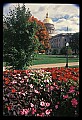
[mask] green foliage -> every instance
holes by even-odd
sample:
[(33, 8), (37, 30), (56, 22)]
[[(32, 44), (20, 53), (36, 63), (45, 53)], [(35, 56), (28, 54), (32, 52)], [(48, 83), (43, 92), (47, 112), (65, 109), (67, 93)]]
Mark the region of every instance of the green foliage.
[(4, 26), (3, 33), (3, 55), (4, 55), (3, 57), (4, 61), (8, 62), (8, 65), (13, 66), (13, 68), (18, 69), (27, 69), (28, 66), (31, 65), (33, 59), (35, 54), (35, 50), (37, 50), (39, 45), (39, 41), (38, 40), (35, 36), (37, 25), (35, 21), (33, 22), (29, 22), (28, 20), (31, 15), (30, 11), (29, 10), (28, 8), (27, 12), (24, 3), (22, 7), (21, 8), (19, 4), (18, 3), (18, 7), (14, 10), (10, 10), (9, 14), (8, 16), (4, 16), (4, 20), (3, 21), (6, 26), (8, 27), (5, 28)]
[(40, 47), (39, 45), (38, 49), (39, 53), (40, 51), (45, 49), (44, 45), (40, 43)]
[(63, 47), (62, 49), (61, 47), (60, 54), (65, 55), (66, 55), (66, 47)]
[(71, 47), (74, 52), (75, 50), (75, 54), (79, 52), (79, 33), (74, 33), (76, 34), (73, 34), (69, 44), (70, 44)]
[[(65, 47), (63, 47), (62, 49), (61, 47), (60, 54), (65, 55), (67, 54), (67, 48)], [(71, 55), (72, 54), (72, 50), (71, 47), (68, 47), (68, 51), (68, 55)]]
[(58, 50), (57, 49), (53, 49), (52, 54), (52, 55), (56, 55), (58, 52)]

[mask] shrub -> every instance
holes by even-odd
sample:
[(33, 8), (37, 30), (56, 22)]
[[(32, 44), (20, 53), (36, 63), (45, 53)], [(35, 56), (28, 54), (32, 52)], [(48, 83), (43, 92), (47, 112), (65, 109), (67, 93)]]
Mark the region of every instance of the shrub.
[(28, 21), (30, 16), (31, 16), (31, 14), (28, 8), (26, 12), (26, 8), (24, 4), (21, 8), (19, 4), (18, 7), (14, 10), (10, 10), (9, 15), (4, 17), (3, 21), (4, 23), (7, 27), (8, 28), (4, 28), (3, 33), (3, 56), (4, 54), (3, 58), (5, 62), (8, 62), (8, 65), (13, 67), (14, 69), (18, 69), (22, 70), (27, 69), (28, 66), (31, 65), (33, 59), (35, 54), (35, 52), (38, 48), (39, 44), (39, 41), (37, 37), (36, 38), (37, 25), (35, 21), (34, 22), (30, 22)]
[(58, 50), (57, 49), (53, 49), (52, 54), (53, 55), (54, 55), (58, 54)]

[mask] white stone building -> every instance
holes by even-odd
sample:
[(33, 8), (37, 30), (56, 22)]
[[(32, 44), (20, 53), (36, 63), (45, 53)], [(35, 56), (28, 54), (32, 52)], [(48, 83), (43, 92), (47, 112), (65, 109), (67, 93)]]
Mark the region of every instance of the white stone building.
[(59, 54), (59, 51), (60, 53), (61, 48), (65, 47), (66, 43), (70, 41), (71, 39), (72, 33), (65, 33), (57, 34), (56, 36), (55, 31), (55, 29), (53, 21), (52, 22), (51, 18), (48, 17), (48, 13), (47, 12), (46, 17), (43, 21), (43, 22), (45, 25), (50, 36), (50, 40), (51, 50), (50, 50), (52, 53), (53, 49), (57, 49)]

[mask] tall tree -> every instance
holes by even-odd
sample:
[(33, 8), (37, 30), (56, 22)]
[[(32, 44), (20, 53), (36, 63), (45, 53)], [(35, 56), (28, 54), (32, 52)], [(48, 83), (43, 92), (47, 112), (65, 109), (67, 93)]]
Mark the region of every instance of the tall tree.
[(37, 30), (36, 35), (38, 38), (40, 42), (40, 45), (38, 50), (39, 50), (40, 53), (42, 49), (43, 50), (46, 50), (50, 48), (49, 39), (49, 35), (45, 26), (44, 23), (39, 20), (33, 16), (32, 15), (29, 19), (30, 22), (34, 22), (34, 20), (37, 24)]
[(79, 51), (79, 33), (74, 33), (71, 38), (70, 43), (70, 47), (71, 47), (74, 52), (75, 50), (75, 54), (77, 54)]
[(3, 32), (3, 52), (4, 58), (3, 56), (4, 61), (8, 62), (8, 65), (13, 66), (13, 68), (18, 69), (27, 69), (27, 68), (31, 63), (36, 49), (37, 51), (39, 44), (38, 38), (34, 35), (36, 35), (36, 31), (37, 25), (35, 21), (33, 22), (29, 22), (28, 20), (31, 16), (31, 11), (30, 13), (29, 8), (27, 11), (25, 5), (23, 4), (21, 8), (19, 4), (17, 5), (19, 6), (14, 8), (16, 9), (12, 10), (10, 9), (9, 15), (8, 16), (4, 16), (4, 17), (3, 21), (6, 27), (4, 27)]

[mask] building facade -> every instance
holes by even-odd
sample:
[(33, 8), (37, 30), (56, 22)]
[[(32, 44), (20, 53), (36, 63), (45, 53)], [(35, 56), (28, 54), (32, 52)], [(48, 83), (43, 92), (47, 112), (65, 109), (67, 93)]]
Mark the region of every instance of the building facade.
[(48, 54), (51, 54), (54, 49), (57, 49), (58, 53), (60, 53), (60, 50), (64, 47), (65, 47), (67, 42), (70, 42), (71, 38), (71, 36), (74, 34), (70, 33), (63, 33), (55, 35), (55, 29), (53, 21), (48, 17), (48, 13), (47, 12), (46, 17), (43, 21), (44, 25), (45, 25), (48, 32), (50, 36), (50, 40), (49, 41), (51, 48), (48, 52)]
[(60, 52), (60, 50), (64, 47), (65, 47), (67, 42), (70, 42), (71, 38), (73, 34), (74, 33), (61, 33), (63, 34), (58, 34), (54, 36), (53, 35), (51, 39), (50, 37), (50, 42), (49, 40), (51, 47), (51, 51), (53, 51), (53, 49), (57, 49), (59, 54)]

